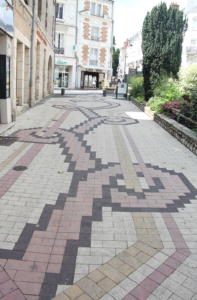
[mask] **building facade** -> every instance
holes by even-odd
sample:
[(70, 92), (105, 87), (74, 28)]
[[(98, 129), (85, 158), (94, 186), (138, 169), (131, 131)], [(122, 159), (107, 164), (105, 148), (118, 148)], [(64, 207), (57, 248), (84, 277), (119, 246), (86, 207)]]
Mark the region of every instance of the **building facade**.
[[(1, 118), (1, 123), (8, 123), (12, 121), (25, 109), (53, 92), (53, 75), (54, 53), (54, 39), (55, 17), (55, 0), (10, 0), (7, 9), (14, 14), (14, 33), (10, 43), (9, 53), (10, 57), (10, 102), (7, 106), (7, 111), (9, 111), (7, 118)], [(5, 117), (5, 110), (0, 112)]]
[(113, 40), (113, 18), (114, 2), (110, 0), (99, 0), (93, 1), (81, 0), (78, 10), (79, 14), (78, 21), (78, 37), (77, 54), (78, 58), (77, 75), (77, 87), (86, 88), (92, 87), (92, 78), (96, 76), (96, 84), (99, 88), (102, 80), (109, 81), (111, 80), (112, 72), (112, 62)]
[(191, 63), (197, 63), (197, 2), (192, 0), (188, 0), (187, 6), (184, 10), (184, 14), (188, 19), (188, 29), (185, 35), (183, 43), (182, 60), (182, 67), (186, 67)]
[(56, 8), (56, 24), (55, 47), (55, 64), (54, 87), (57, 88), (62, 88), (60, 87), (75, 89), (76, 65), (77, 60), (76, 55), (76, 50), (75, 43), (76, 45), (77, 27), (77, 13), (76, 15), (77, 7), (77, 0), (61, 0), (61, 2), (57, 1)]
[(10, 76), (11, 70), (11, 57), (12, 43), (14, 35), (14, 20), (13, 11), (5, 0), (0, 0), (0, 67), (0, 123), (7, 123), (11, 122), (11, 85), (10, 80), (11, 74)]
[(124, 78), (124, 74), (128, 75), (131, 71), (136, 70), (138, 71), (136, 72), (142, 72), (143, 55), (141, 47), (142, 43), (142, 30), (141, 30), (136, 33), (136, 34), (129, 38), (124, 42), (124, 46), (121, 48), (119, 60), (118, 77), (120, 78)]
[(93, 77), (96, 78), (97, 87), (100, 87), (101, 82), (103, 79), (110, 80), (112, 75), (112, 60), (113, 38), (113, 6), (114, 2), (110, 0), (97, 0), (93, 1), (79, 0), (57, 0), (56, 9), (56, 20), (55, 57), (55, 87), (58, 88), (62, 87), (67, 88), (92, 88), (93, 84)]

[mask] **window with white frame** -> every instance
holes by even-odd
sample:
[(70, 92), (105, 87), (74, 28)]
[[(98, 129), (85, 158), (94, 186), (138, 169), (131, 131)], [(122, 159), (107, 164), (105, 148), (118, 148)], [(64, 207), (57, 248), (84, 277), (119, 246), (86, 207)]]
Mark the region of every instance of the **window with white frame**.
[(56, 18), (58, 19), (62, 19), (65, 17), (63, 16), (64, 10), (64, 5), (59, 3), (56, 3)]
[(191, 40), (191, 51), (194, 52), (196, 51), (196, 44), (197, 46), (196, 40)]
[(90, 60), (89, 64), (92, 65), (98, 65), (98, 49), (90, 49)]
[(197, 30), (197, 19), (194, 19), (193, 22), (193, 30)]
[(98, 16), (102, 16), (102, 5), (94, 2), (91, 2), (91, 14), (94, 15)]
[(91, 30), (91, 40), (99, 41), (100, 39), (99, 28), (95, 27), (92, 27)]
[(60, 54), (64, 54), (64, 34), (60, 33), (56, 33), (55, 44), (55, 53)]

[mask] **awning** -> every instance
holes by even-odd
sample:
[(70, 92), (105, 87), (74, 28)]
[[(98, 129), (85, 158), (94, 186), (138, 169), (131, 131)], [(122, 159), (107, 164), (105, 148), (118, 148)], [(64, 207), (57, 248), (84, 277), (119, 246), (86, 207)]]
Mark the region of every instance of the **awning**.
[(86, 69), (97, 70), (108, 70), (112, 71), (112, 68), (108, 68), (92, 65), (77, 65), (80, 66)]

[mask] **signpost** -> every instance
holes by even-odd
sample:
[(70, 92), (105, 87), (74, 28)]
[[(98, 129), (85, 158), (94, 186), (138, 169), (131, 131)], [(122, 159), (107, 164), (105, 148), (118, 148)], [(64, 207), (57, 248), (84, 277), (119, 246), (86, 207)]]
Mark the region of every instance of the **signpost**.
[(118, 94), (123, 94), (126, 99), (127, 99), (128, 88), (128, 84), (127, 83), (123, 83), (121, 82), (117, 84), (116, 95), (116, 100), (118, 96)]

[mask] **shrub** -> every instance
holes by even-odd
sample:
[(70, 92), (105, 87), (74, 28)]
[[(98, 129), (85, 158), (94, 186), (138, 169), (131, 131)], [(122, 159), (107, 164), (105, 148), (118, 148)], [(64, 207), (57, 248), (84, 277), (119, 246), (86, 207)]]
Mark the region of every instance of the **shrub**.
[(161, 97), (166, 101), (170, 102), (175, 100), (175, 101), (180, 99), (183, 100), (183, 96), (182, 98), (183, 93), (180, 90), (178, 81), (173, 79), (174, 78), (169, 78), (166, 76), (162, 76), (159, 84), (154, 90), (154, 96)]
[(192, 97), (193, 94), (196, 90), (197, 92), (197, 63), (192, 63), (194, 64), (190, 64), (187, 68), (181, 68), (180, 72), (179, 73), (179, 87), (181, 92), (187, 95)]
[(135, 98), (139, 97), (137, 96), (143, 97), (144, 93), (143, 82), (143, 77), (133, 77), (131, 80), (131, 84), (132, 88), (130, 92), (130, 96), (134, 97)]
[(144, 97), (138, 96), (137, 99), (139, 103), (141, 103), (145, 100)]
[(157, 111), (159, 114), (158, 109), (159, 109), (161, 108), (159, 107), (165, 104), (165, 100), (163, 98), (156, 96), (152, 97), (151, 97), (148, 102), (150, 107), (152, 111)]

